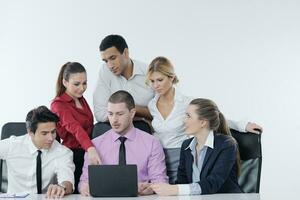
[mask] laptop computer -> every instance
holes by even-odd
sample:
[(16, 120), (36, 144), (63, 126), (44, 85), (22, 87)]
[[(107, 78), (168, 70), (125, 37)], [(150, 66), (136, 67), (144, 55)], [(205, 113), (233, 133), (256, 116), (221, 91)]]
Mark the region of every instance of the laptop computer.
[(138, 188), (137, 169), (137, 165), (89, 165), (88, 168), (89, 184), (90, 192), (91, 196), (96, 197), (133, 197), (138, 195)]

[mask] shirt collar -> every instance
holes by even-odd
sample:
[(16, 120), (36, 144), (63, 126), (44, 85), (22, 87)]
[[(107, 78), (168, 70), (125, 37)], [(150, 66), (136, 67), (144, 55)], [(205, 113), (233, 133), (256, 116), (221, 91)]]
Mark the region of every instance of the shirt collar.
[[(39, 150), (34, 144), (28, 132), (26, 138), (25, 142), (26, 142), (29, 149), (30, 154), (34, 154), (38, 151), (36, 150)], [(41, 153), (46, 153), (49, 151), (45, 149), (39, 149), (43, 152)]]
[[(70, 96), (65, 92), (59, 97), (64, 101), (69, 102), (73, 102), (74, 101), (72, 97)], [(80, 97), (81, 98), (78, 98), (79, 100), (80, 102), (83, 97)]]
[(136, 75), (144, 75), (144, 73), (140, 66), (137, 62), (138, 61), (132, 60), (131, 61), (133, 65), (133, 70), (132, 77)]
[(212, 150), (214, 147), (214, 134), (212, 130), (211, 130), (209, 134), (205, 143), (205, 146), (210, 147)]
[[(212, 149), (214, 148), (214, 135), (212, 129), (209, 133), (209, 134), (205, 142), (204, 146), (209, 147)], [(185, 150), (190, 149), (190, 150), (194, 150), (196, 146), (197, 142), (197, 140), (195, 136), (189, 145)]]
[(67, 102), (69, 102), (73, 101), (72, 97), (70, 97), (66, 92), (64, 93), (60, 96), (61, 99)]
[(115, 131), (111, 129), (112, 133), (112, 139), (113, 141), (117, 141), (119, 138), (120, 137), (122, 136), (128, 139), (129, 140), (134, 140), (136, 136), (136, 128), (132, 127), (134, 128), (132, 128), (129, 130), (128, 131), (125, 135), (120, 135), (120, 134), (115, 132)]

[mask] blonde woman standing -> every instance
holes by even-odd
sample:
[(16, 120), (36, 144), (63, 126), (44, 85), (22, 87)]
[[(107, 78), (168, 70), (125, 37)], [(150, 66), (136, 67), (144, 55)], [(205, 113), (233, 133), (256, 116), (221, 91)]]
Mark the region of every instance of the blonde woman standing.
[[(176, 83), (179, 81), (175, 73), (172, 63), (165, 57), (157, 57), (149, 65), (146, 75), (146, 82), (156, 93), (155, 97), (149, 102), (148, 107), (153, 118), (152, 123), (154, 134), (161, 142), (165, 150), (167, 167), (170, 183), (174, 183), (176, 179), (177, 169), (179, 162), (179, 149), (181, 146), (183, 141), (189, 137), (185, 133), (184, 121), (186, 109), (192, 99), (182, 94), (179, 90), (175, 88)], [(257, 133), (257, 129), (263, 130), (260, 126), (254, 123), (246, 122), (236, 122), (229, 120), (228, 121), (230, 128), (243, 132), (248, 131), (248, 132)]]

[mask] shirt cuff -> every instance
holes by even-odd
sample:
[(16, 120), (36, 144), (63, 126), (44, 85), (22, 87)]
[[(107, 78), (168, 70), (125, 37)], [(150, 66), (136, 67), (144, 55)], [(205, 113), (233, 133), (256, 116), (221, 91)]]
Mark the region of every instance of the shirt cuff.
[(90, 147), (94, 147), (94, 146), (91, 140), (87, 141), (86, 141), (82, 143), (82, 147), (87, 153), (87, 151)]
[(177, 185), (178, 187), (178, 195), (189, 195), (190, 193), (190, 185), (188, 184), (179, 184)]
[(191, 183), (190, 185), (189, 183), (190, 189), (190, 195), (200, 195), (202, 192), (202, 190), (199, 184), (200, 183)]

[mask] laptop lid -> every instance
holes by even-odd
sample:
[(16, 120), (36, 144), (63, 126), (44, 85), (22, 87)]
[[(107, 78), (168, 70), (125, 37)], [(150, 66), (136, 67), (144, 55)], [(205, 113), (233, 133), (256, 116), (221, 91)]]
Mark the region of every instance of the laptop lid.
[(90, 193), (93, 197), (130, 197), (138, 195), (138, 188), (137, 169), (137, 165), (89, 165), (88, 168), (89, 183)]

